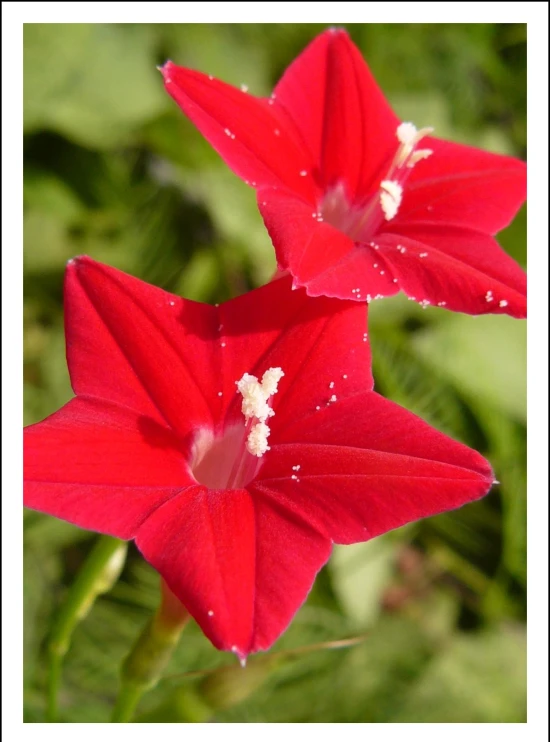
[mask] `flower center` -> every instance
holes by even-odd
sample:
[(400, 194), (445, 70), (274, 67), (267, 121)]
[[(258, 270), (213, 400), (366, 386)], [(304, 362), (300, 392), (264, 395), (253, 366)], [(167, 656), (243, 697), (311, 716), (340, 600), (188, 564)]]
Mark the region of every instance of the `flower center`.
[(270, 405), (270, 399), (278, 390), (278, 384), (284, 373), (279, 367), (268, 369), (264, 374), (261, 381), (246, 372), (236, 384), (238, 392), (242, 395), (241, 410), (245, 419), (244, 429), (239, 423), (228, 426), (221, 437), (215, 438), (209, 429), (201, 429), (195, 437), (191, 465), (191, 470), (196, 480), (212, 489), (237, 489), (245, 486), (255, 477), (260, 465), (260, 459), (269, 449), (268, 440), (270, 429), (266, 421), (275, 414)]
[(396, 135), (400, 144), (386, 174), (374, 195), (370, 196), (367, 201), (360, 204), (350, 204), (344, 185), (341, 181), (326, 192), (318, 210), (324, 220), (356, 241), (367, 242), (374, 236), (384, 221), (388, 221), (394, 218), (398, 212), (402, 199), (405, 184), (415, 164), (433, 154), (431, 149), (417, 149), (417, 145), (423, 137), (432, 132), (433, 128), (425, 128), (418, 130), (411, 122), (403, 122), (397, 128)]

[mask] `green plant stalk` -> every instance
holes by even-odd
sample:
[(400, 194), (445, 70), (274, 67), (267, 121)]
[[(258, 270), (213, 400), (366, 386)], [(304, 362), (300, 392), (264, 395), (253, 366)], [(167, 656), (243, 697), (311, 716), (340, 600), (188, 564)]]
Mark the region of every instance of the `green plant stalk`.
[(69, 648), (73, 632), (78, 623), (87, 615), (97, 597), (111, 589), (118, 578), (124, 565), (127, 551), (127, 542), (108, 536), (101, 536), (94, 546), (71, 588), (55, 620), (48, 642), (47, 722), (56, 721), (58, 710), (58, 698), (61, 679), (63, 660)]
[(161, 581), (161, 604), (146, 626), (122, 665), (120, 689), (112, 716), (111, 721), (118, 723), (131, 721), (141, 697), (158, 683), (163, 670), (168, 662), (183, 630), (190, 617), (186, 609), (172, 593), (163, 581)]

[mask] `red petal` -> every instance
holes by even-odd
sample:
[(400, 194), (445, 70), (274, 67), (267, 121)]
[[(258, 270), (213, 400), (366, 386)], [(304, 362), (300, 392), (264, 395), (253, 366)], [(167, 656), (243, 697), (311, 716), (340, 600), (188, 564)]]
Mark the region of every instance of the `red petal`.
[[(279, 390), (272, 400), (275, 416), (270, 423), (272, 430), (312, 410), (318, 404), (325, 404), (331, 394), (329, 383), (347, 373), (348, 378), (342, 394), (350, 395), (373, 387), (369, 344), (365, 340), (367, 317), (365, 307), (353, 302), (344, 302), (323, 297), (311, 300), (303, 290), (290, 291), (290, 278), (283, 278), (220, 306), (221, 319), (226, 347), (221, 372), (229, 387), (233, 384), (233, 416), (242, 421), (241, 398), (234, 395), (236, 381), (246, 372), (261, 377), (269, 367), (281, 367), (285, 374), (279, 384)], [(334, 338), (338, 338), (338, 353), (334, 352)]]
[(311, 153), (313, 161), (319, 164), (322, 187), (327, 188), (338, 182), (345, 182), (352, 200), (369, 192), (375, 177), (397, 150), (396, 129), (400, 122), (393, 112), (369, 70), (360, 52), (350, 40), (346, 32), (340, 29), (330, 29), (315, 39), (287, 70), (275, 90), (276, 104), (282, 106), (290, 116), (301, 134), (304, 145)]
[(375, 393), (371, 392), (337, 402), (314, 415), (300, 419), (280, 434), (272, 436), (270, 454), (254, 486), (264, 496), (297, 514), (303, 514), (330, 538), (339, 543), (363, 541), (412, 521), (458, 507), (487, 493), (494, 479), (488, 463), (476, 452), (438, 432), (419, 418)]
[(309, 297), (325, 296), (365, 302), (368, 296), (374, 297), (378, 295), (388, 296), (396, 293), (399, 289), (392, 282), (393, 277), (383, 262), (375, 268), (377, 257), (370, 248), (355, 244), (350, 238), (326, 222), (319, 221), (309, 205), (283, 191), (263, 189), (258, 192), (259, 207), (276, 250), (278, 262), (281, 268), (290, 272), (295, 279), (295, 283), (306, 287)]
[(213, 419), (222, 402), (216, 395), (219, 357), (214, 350), (219, 337), (217, 312), (216, 308), (181, 299), (132, 277), (86, 258), (78, 258), (67, 267), (65, 291), (67, 354), (73, 388), (76, 393), (101, 397), (130, 407), (169, 425), (183, 438), (193, 428), (213, 425)]
[(215, 491), (197, 487), (188, 490), (156, 510), (140, 529), (135, 541), (145, 557), (161, 573), (171, 589), (182, 601), (217, 648), (235, 652), (243, 659), (249, 652), (268, 648), (286, 628), (292, 617), (306, 597), (318, 570), (328, 559), (331, 544), (301, 519), (279, 512), (244, 490)]
[[(307, 198), (314, 198), (315, 184), (311, 175), (313, 164), (307, 151), (300, 143), (298, 135), (288, 121), (283, 121), (267, 102), (201, 73), (176, 66), (171, 62), (167, 62), (162, 70), (167, 91), (234, 172), (253, 186), (285, 186)], [(299, 175), (301, 171), (307, 172), (306, 176)]]
[(415, 165), (404, 191), (403, 200), (397, 216), (389, 226), (397, 231), (401, 224), (426, 221), (475, 229), (494, 234), (509, 224), (526, 197), (526, 167), (524, 162), (514, 158), (490, 153), (471, 147), (429, 137), (420, 142), (421, 148), (433, 149), (433, 155)]
[(398, 280), (398, 286), (409, 296), (419, 302), (425, 301), (430, 304), (444, 306), (448, 309), (473, 314), (499, 313), (521, 318), (526, 318), (526, 278), (524, 272), (500, 247), (492, 237), (476, 231), (443, 226), (438, 224), (420, 224), (401, 228), (401, 234), (387, 234), (377, 237), (379, 251)]
[(150, 418), (119, 406), (93, 398), (79, 398), (71, 401), (60, 410), (42, 422), (24, 429), (24, 452), (25, 506), (62, 518), (79, 526), (126, 539), (133, 538), (138, 527), (150, 513), (183, 488), (193, 483), (186, 465), (186, 451), (182, 451), (180, 443), (171, 432)]

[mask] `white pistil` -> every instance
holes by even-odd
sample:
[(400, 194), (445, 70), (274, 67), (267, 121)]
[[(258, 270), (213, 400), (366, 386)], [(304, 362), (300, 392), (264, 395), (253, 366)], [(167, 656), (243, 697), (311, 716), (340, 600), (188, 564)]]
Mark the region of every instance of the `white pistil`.
[(397, 214), (402, 198), (403, 190), (401, 185), (396, 180), (385, 180), (381, 182), (380, 203), (385, 219), (389, 221)]
[(247, 439), (247, 450), (253, 455), (260, 457), (269, 449), (267, 441), (270, 433), (270, 427), (265, 423), (267, 419), (275, 414), (269, 404), (270, 397), (278, 392), (278, 383), (284, 374), (281, 368), (275, 367), (267, 370), (263, 375), (261, 383), (255, 376), (245, 373), (236, 385), (243, 398), (241, 409), (247, 422), (254, 421), (250, 429)]

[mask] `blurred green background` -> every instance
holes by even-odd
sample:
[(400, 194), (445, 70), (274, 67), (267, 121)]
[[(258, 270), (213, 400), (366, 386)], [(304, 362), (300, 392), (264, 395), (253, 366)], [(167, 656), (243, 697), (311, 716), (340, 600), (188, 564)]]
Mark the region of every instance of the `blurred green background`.
[[(337, 548), (289, 630), (268, 654), (252, 658), (244, 671), (231, 656), (215, 651), (194, 624), (186, 629), (163, 682), (140, 703), (138, 722), (524, 722), (526, 712), (525, 601), (526, 579), (526, 430), (525, 323), (502, 316), (471, 317), (419, 306), (400, 297), (372, 304), (369, 319), (377, 390), (488, 457), (500, 482), (485, 499), (457, 511), (402, 528), (366, 544)], [(268, 281), (275, 267), (272, 248), (255, 205), (254, 192), (233, 176), (164, 91), (156, 66), (168, 58), (238, 85), (246, 82), (252, 94), (268, 95), (284, 69), (324, 25), (114, 24), (25, 24), (24, 35), (24, 365), (26, 425), (41, 420), (72, 397), (64, 356), (62, 281), (66, 260), (83, 253), (190, 299), (219, 302)], [(387, 25), (347, 26), (400, 117), (419, 126), (433, 125), (440, 136), (524, 158), (526, 143), (526, 26), (521, 24)], [(105, 722), (115, 699), (119, 665), (158, 601), (158, 577), (132, 546), (121, 579), (77, 628), (65, 665), (61, 703), (61, 722)], [(58, 520), (28, 511), (24, 523), (25, 567), (25, 721), (43, 722), (45, 709), (46, 643), (52, 620), (96, 537)], [(498, 239), (507, 251), (526, 266), (525, 210)], [(355, 646), (327, 648), (321, 645), (354, 636), (361, 638)]]

